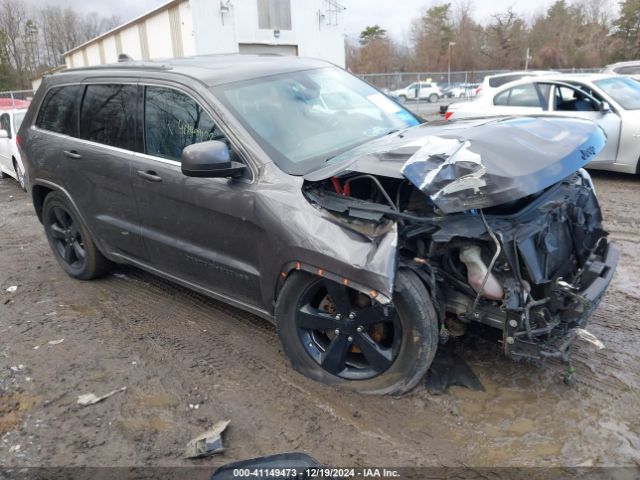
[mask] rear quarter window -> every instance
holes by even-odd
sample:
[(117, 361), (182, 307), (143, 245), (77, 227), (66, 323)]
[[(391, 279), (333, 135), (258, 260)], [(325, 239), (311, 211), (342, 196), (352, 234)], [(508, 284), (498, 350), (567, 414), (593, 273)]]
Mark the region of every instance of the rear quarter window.
[(10, 117), (8, 113), (3, 113), (5, 114), (0, 115), (0, 129), (5, 130), (7, 134), (8, 138), (12, 138), (11, 125)]
[(49, 90), (40, 108), (36, 122), (36, 127), (53, 132), (77, 137), (77, 130), (78, 126), (77, 115), (77, 102), (80, 96), (82, 87), (78, 85), (71, 86), (55, 87)]

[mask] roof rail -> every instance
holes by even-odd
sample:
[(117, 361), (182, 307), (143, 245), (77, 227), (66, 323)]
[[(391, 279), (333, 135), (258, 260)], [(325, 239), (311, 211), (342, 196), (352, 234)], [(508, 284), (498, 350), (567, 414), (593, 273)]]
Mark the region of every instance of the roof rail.
[(163, 63), (158, 63), (146, 61), (126, 60), (121, 60), (119, 56), (118, 63), (105, 64), (70, 68), (65, 70), (65, 72), (74, 72), (92, 70), (124, 69), (147, 70), (151, 69), (156, 70), (170, 70), (174, 67)]

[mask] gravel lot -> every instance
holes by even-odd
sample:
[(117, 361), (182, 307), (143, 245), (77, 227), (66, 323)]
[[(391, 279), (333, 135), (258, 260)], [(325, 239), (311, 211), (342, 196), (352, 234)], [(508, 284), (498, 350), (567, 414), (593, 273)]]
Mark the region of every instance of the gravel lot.
[[(502, 359), (496, 346), (481, 342), (464, 355), (486, 387), (485, 393), (453, 387), (448, 395), (430, 396), (422, 385), (404, 397), (366, 397), (316, 384), (293, 372), (282, 355), (273, 326), (263, 320), (184, 289), (133, 268), (119, 267), (113, 274), (94, 282), (79, 282), (67, 277), (55, 262), (29, 198), (12, 180), (0, 180), (0, 464), (4, 466), (46, 466), (218, 465), (243, 458), (294, 450), (306, 451), (327, 464), (338, 466), (409, 466), (640, 465), (640, 330), (638, 312), (640, 308), (640, 178), (595, 172), (594, 177), (608, 228), (623, 253), (614, 282), (588, 327), (607, 347), (599, 352), (581, 341), (574, 346), (578, 378), (575, 387), (566, 387), (560, 379), (562, 365), (550, 363), (543, 369)], [(232, 420), (224, 441), (228, 449), (223, 455), (196, 461), (181, 458), (186, 442), (222, 418)], [(100, 395), (122, 387), (128, 388), (98, 404), (81, 408), (76, 402), (78, 395), (91, 392)], [(5, 291), (15, 284), (17, 292)]]

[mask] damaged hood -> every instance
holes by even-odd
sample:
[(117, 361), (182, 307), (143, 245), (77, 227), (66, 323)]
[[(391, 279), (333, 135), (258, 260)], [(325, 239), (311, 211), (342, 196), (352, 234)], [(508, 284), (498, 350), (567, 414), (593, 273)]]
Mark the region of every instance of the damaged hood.
[(430, 198), (443, 213), (451, 213), (500, 205), (538, 192), (556, 183), (590, 162), (604, 147), (606, 139), (604, 132), (596, 123), (586, 120), (558, 117), (519, 117), (515, 118), (474, 120), (420, 125), (367, 143), (333, 158), (324, 167), (306, 175), (305, 179), (311, 182), (355, 172), (397, 178), (406, 178)]

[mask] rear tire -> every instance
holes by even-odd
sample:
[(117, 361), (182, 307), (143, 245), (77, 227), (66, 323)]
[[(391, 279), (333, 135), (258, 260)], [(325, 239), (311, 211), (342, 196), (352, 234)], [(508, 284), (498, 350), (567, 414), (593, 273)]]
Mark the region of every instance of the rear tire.
[(47, 239), (57, 261), (69, 276), (82, 280), (90, 280), (106, 274), (110, 270), (111, 264), (97, 248), (88, 230), (74, 210), (63, 195), (57, 192), (51, 192), (46, 197), (43, 204), (42, 217)]
[(439, 97), (436, 93), (432, 94), (428, 97), (428, 101), (431, 103), (434, 103), (438, 101), (439, 99)]
[[(345, 289), (353, 300), (361, 299), (362, 294), (327, 279), (302, 272), (294, 272), (285, 283), (276, 303), (276, 321), (278, 333), (284, 352), (298, 372), (318, 382), (347, 388), (368, 394), (403, 394), (413, 389), (426, 373), (433, 360), (438, 342), (438, 321), (429, 293), (414, 272), (402, 269), (397, 274), (394, 301), (396, 311), (391, 329), (393, 333), (388, 345), (376, 344), (379, 350), (386, 352), (387, 368), (376, 371), (377, 361), (369, 362), (371, 353), (362, 342), (361, 335), (369, 341), (379, 338), (371, 330), (380, 328), (381, 323), (375, 324), (367, 319), (376, 320), (371, 308), (382, 308), (376, 301), (358, 311), (357, 300), (348, 309), (355, 309), (356, 315), (353, 320), (343, 320), (353, 318), (347, 314), (333, 328), (334, 313), (321, 312), (322, 330), (307, 330), (305, 326), (301, 326), (300, 316), (309, 311), (305, 298), (310, 298), (308, 293), (322, 284), (333, 283), (333, 289)], [(333, 345), (338, 342), (340, 336), (349, 337), (343, 362), (344, 368), (327, 369), (326, 360), (333, 351)], [(320, 347), (314, 356), (316, 336), (325, 339), (325, 348)], [(327, 290), (320, 290), (316, 298), (333, 295)], [(357, 329), (361, 323), (367, 325), (363, 334)], [(384, 326), (392, 322), (385, 317)], [(335, 307), (334, 312), (341, 311)]]

